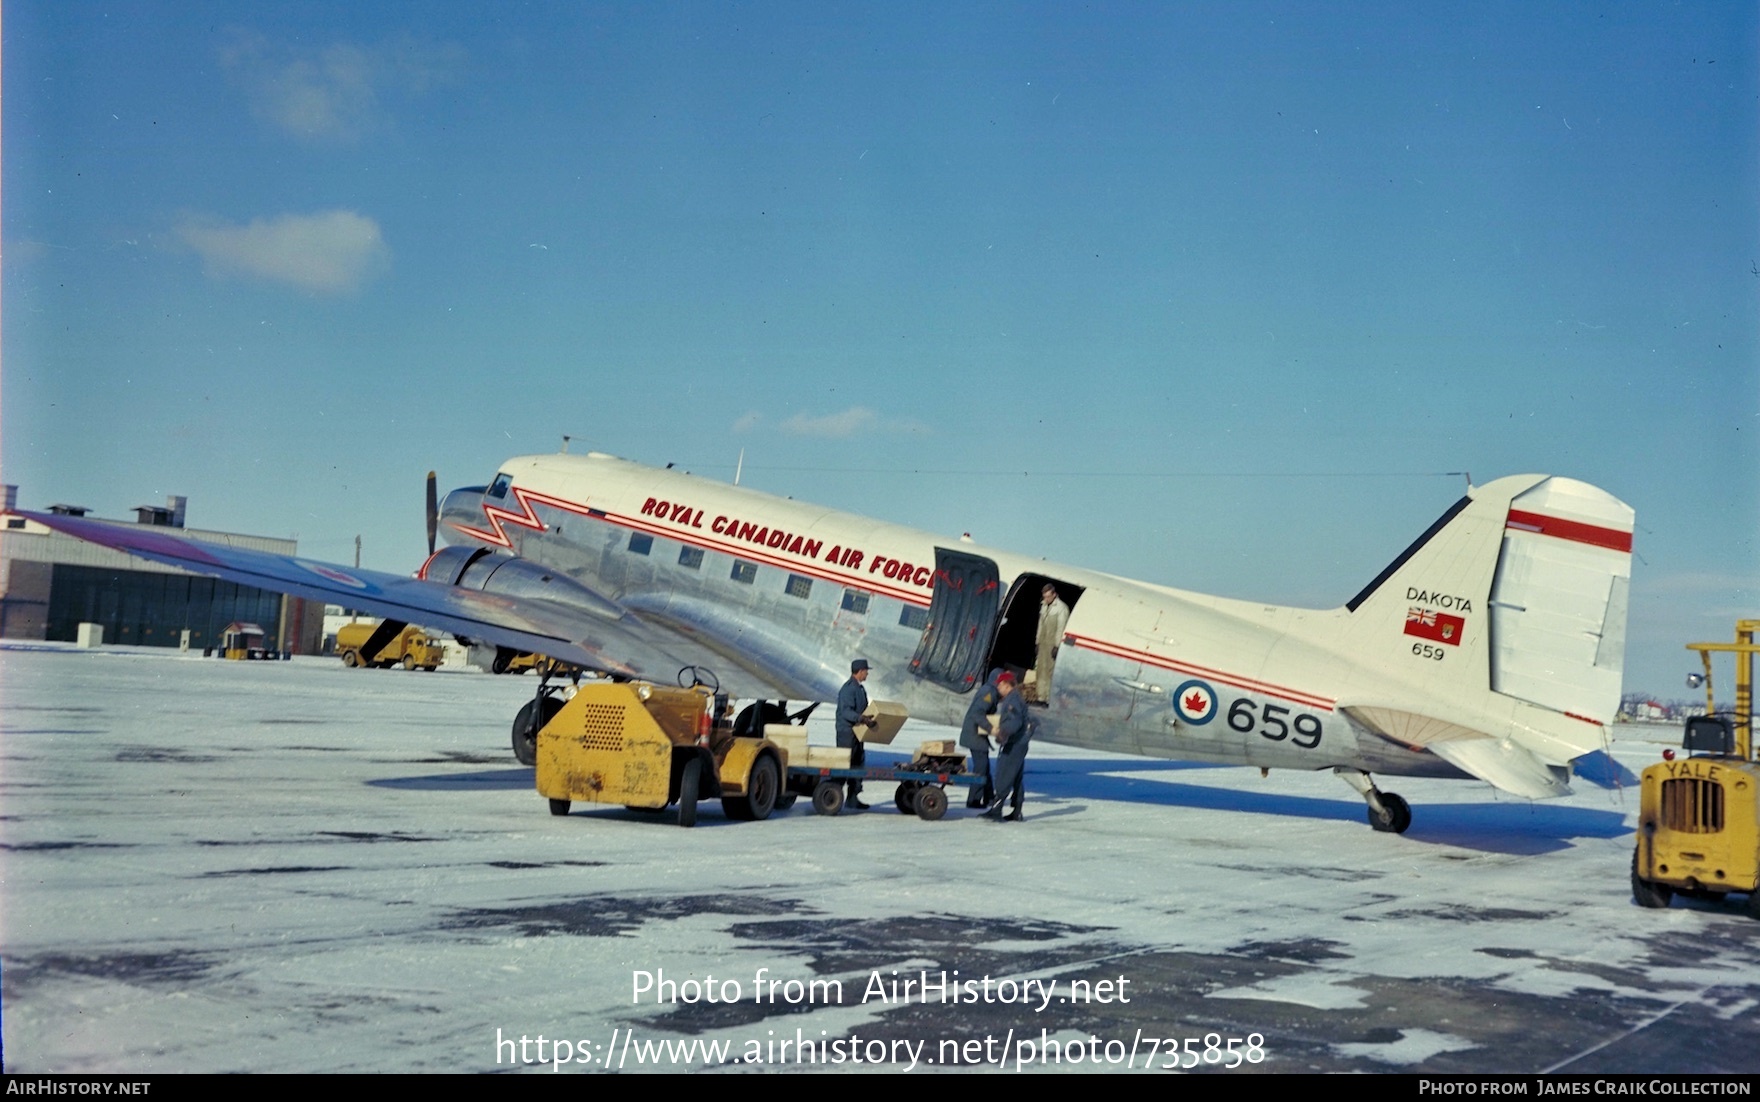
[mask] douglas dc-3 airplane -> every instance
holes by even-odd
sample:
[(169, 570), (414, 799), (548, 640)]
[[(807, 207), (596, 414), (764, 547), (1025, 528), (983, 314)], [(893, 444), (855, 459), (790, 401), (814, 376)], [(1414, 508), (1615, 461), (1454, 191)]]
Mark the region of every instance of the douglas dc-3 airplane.
[(1049, 582), (1070, 609), (1049, 692), (1037, 715), (1042, 738), (1064, 744), (1162, 758), (1301, 770), (1332, 769), (1364, 797), (1375, 829), (1403, 833), (1412, 818), (1405, 800), (1374, 785), (1371, 774), (1477, 778), (1524, 798), (1565, 795), (1572, 760), (1602, 747), (1619, 699), (1634, 511), (1601, 489), (1566, 478), (1524, 474), (1473, 488), (1347, 604), (1327, 611), (1287, 608), (1213, 597), (1068, 567), (601, 454), (515, 457), (485, 486), (454, 490), (437, 509), (430, 475), (429, 549), (438, 520), (448, 542), (411, 578), (181, 540), (164, 530), (31, 513), (31, 520), (82, 538), (196, 572), (383, 614), (392, 634), (408, 621), (507, 648), (544, 654), (616, 677), (669, 683), (683, 672), (712, 668), (723, 691), (754, 700), (832, 701), (856, 655), (871, 661), (870, 694), (906, 704), (912, 717), (957, 726), (975, 686), (995, 667), (1032, 668), (1042, 587)]

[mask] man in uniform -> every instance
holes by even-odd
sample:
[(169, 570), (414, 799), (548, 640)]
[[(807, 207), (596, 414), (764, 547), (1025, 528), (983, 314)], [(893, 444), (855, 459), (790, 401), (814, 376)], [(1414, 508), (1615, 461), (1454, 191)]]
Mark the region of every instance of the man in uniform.
[(1024, 762), (1032, 733), (1033, 722), (1027, 710), (1024, 694), (1016, 691), (1015, 680), (1011, 673), (1003, 672), (997, 680), (997, 689), (1001, 697), (996, 718), (996, 735), (1001, 741), (996, 770), (994, 803), (984, 817), (994, 821), (1004, 821), (1003, 803), (1012, 796), (1012, 811), (1006, 816), (1006, 821), (1021, 821), (1024, 792)]
[(1034, 697), (1038, 702), (1050, 702), (1055, 658), (1067, 624), (1070, 609), (1059, 597), (1056, 588), (1047, 582), (1042, 588), (1042, 604), (1036, 640), (1036, 653)]
[(982, 784), (972, 786), (968, 798), (967, 808), (987, 808), (992, 800), (991, 778), (989, 756), (988, 716), (998, 705), (1000, 698), (996, 685), (1002, 670), (992, 672), (991, 678), (974, 695), (963, 720), (959, 743), (971, 752), (971, 772), (982, 779)]
[[(864, 715), (869, 703), (863, 683), (868, 675), (869, 664), (865, 658), (857, 658), (852, 662), (850, 679), (843, 685), (838, 694), (835, 720), (836, 740), (838, 747), (851, 749), (850, 763), (851, 769), (862, 769), (865, 762), (865, 749), (856, 734), (856, 727), (877, 727), (877, 721)], [(847, 781), (846, 806), (858, 810), (866, 810), (870, 806), (858, 798), (863, 784), (858, 778)]]

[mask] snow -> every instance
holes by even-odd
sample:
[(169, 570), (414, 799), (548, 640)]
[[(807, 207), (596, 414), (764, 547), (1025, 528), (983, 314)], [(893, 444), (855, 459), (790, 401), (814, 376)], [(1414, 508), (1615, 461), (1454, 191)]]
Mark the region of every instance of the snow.
[[(763, 824), (730, 823), (712, 803), (689, 832), (663, 818), (596, 806), (553, 818), (507, 750), (509, 722), (536, 682), (469, 672), (347, 671), (331, 659), (241, 664), (148, 650), (0, 647), (0, 1001), (9, 1072), (551, 1070), (557, 1051), (496, 1041), (568, 1038), (574, 1070), (655, 1070), (826, 1067), (776, 1043), (844, 1044), (840, 1071), (897, 1070), (971, 1067), (972, 1054), (1013, 1067), (1027, 1041), (1094, 1039), (1100, 1059), (1026, 1066), (1076, 1071), (1142, 1065), (1161, 1039), (1261, 1037), (1260, 1071), (1756, 1071), (1760, 930), (1733, 902), (1679, 902), (1664, 912), (1636, 908), (1627, 885), (1638, 772), (1674, 737), (1670, 729), (1620, 729), (1611, 753), (1627, 780), (1540, 804), (1510, 798), (1477, 783), (1381, 779), (1412, 802), (1415, 825), (1401, 838), (1369, 830), (1360, 798), (1333, 776), (1168, 763), (1035, 746), (1025, 824), (972, 822), (961, 801), (937, 824), (898, 815), (878, 783), (868, 813), (819, 818), (804, 802)], [(974, 984), (970, 1000), (861, 1001), (871, 977), (901, 978)], [(761, 1003), (753, 996), (759, 969), (775, 981), (841, 981), (841, 1002)], [(732, 1000), (664, 1001), (634, 994), (639, 975), (740, 986)], [(1056, 984), (1046, 1009), (984, 997), (983, 980)], [(726, 1041), (728, 1051), (659, 1052), (637, 1067), (644, 1044)], [(948, 732), (908, 724), (898, 748)]]

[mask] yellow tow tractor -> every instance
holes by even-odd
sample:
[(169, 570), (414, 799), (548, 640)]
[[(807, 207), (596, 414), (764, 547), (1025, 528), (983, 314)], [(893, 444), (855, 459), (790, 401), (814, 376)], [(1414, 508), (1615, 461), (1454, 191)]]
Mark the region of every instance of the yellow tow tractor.
[[(1643, 770), (1639, 822), (1633, 861), (1632, 886), (1635, 901), (1643, 907), (1664, 908), (1676, 893), (1702, 898), (1720, 898), (1730, 893), (1748, 893), (1746, 913), (1760, 920), (1760, 766), (1753, 742), (1753, 665), (1760, 620), (1739, 620), (1733, 643), (1694, 643), (1687, 646), (1700, 654), (1705, 673), (1689, 677), (1689, 687), (1706, 687), (1706, 714), (1687, 719), (1683, 739), (1684, 759), (1666, 750), (1665, 760)], [(1733, 714), (1716, 714), (1711, 675), (1712, 653), (1731, 653), (1735, 656), (1736, 692)]]
[(736, 733), (727, 697), (712, 686), (669, 687), (642, 682), (589, 681), (578, 685), (571, 698), (543, 690), (519, 712), (512, 731), (516, 756), (530, 764), (528, 754), (535, 758), (537, 792), (548, 799), (552, 815), (567, 815), (573, 801), (624, 805), (630, 809), (657, 813), (676, 803), (679, 826), (695, 825), (699, 799), (719, 798), (729, 819), (760, 820), (793, 804), (795, 796), (783, 790), (789, 759), (783, 747), (762, 736), (762, 723), (743, 724), (755, 733)]

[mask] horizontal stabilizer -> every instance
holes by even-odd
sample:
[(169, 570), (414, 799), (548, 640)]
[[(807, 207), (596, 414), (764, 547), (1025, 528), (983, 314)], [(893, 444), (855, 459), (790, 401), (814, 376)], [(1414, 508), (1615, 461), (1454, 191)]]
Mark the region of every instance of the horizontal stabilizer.
[(1483, 738), (1452, 740), (1431, 745), (1431, 752), (1473, 775), (1515, 795), (1536, 799), (1561, 797), (1570, 793), (1568, 767), (1548, 765), (1510, 741)]

